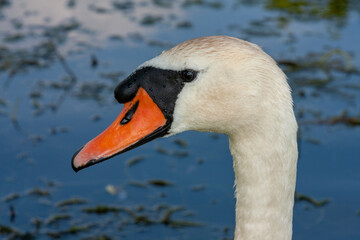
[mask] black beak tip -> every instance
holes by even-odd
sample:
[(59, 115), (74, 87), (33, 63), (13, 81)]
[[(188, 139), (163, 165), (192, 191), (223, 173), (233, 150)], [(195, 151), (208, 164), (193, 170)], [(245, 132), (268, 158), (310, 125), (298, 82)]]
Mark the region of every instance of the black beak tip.
[(75, 167), (74, 162), (75, 157), (77, 156), (79, 152), (84, 148), (82, 147), (78, 149), (74, 154), (72, 158), (71, 163), (72, 169), (76, 172), (77, 172), (83, 168), (81, 167)]
[(101, 162), (109, 158), (93, 159), (88, 161), (85, 165), (76, 167), (74, 164), (74, 160), (78, 154), (83, 148), (84, 146), (82, 147), (75, 152), (72, 158), (71, 163), (72, 169), (76, 172), (77, 172), (83, 169), (93, 165)]

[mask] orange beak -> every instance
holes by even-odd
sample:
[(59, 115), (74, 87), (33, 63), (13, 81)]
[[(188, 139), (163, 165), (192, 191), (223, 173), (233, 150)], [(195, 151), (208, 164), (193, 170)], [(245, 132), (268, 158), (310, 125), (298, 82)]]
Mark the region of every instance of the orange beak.
[(75, 171), (77, 171), (107, 159), (143, 144), (157, 137), (165, 135), (169, 127), (166, 118), (160, 109), (144, 89), (140, 87), (137, 92), (135, 97), (129, 102), (125, 104), (123, 110), (112, 124), (104, 131), (86, 144), (75, 153), (72, 159), (72, 166)]

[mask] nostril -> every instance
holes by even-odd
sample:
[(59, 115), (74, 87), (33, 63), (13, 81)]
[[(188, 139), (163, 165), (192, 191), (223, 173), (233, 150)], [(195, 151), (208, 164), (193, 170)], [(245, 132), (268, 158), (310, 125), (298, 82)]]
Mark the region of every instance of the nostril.
[(124, 125), (128, 123), (132, 118), (137, 109), (138, 105), (139, 105), (139, 101), (137, 101), (125, 115), (123, 119), (120, 121), (120, 125)]

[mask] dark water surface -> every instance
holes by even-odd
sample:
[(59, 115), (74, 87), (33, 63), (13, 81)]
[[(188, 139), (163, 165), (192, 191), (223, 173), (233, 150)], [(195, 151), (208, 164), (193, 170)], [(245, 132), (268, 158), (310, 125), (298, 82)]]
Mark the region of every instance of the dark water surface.
[(157, 140), (108, 161), (75, 174), (70, 165), (72, 154), (81, 146), (108, 126), (123, 108), (113, 100), (113, 89), (124, 77), (140, 64), (176, 44), (188, 39), (208, 35), (226, 34), (245, 39), (256, 43), (277, 60), (288, 76), (293, 92), (296, 113), (300, 128), (299, 141), (300, 155), (298, 168), (297, 197), (294, 213), (294, 239), (360, 239), (360, 162), (359, 153), (360, 131), (360, 46), (360, 5), (358, 1), (343, 0), (303, 1), (292, 0), (222, 1), (188, 0), (178, 1), (164, 0), (142, 1), (88, 1), (0, 0), (0, 144), (1, 148), (0, 189), (0, 239), (48, 239), (57, 237), (63, 239), (232, 239), (235, 223), (233, 189), (234, 176), (227, 137), (219, 134), (188, 132), (173, 137)]

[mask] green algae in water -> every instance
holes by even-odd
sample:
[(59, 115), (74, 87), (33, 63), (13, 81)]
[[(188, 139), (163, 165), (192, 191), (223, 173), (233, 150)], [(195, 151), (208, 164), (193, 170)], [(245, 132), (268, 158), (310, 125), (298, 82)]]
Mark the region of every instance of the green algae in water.
[(67, 214), (59, 214), (57, 215), (53, 215), (48, 218), (45, 222), (46, 225), (57, 225), (60, 221), (69, 220), (72, 218), (71, 215)]
[(118, 212), (119, 210), (118, 208), (114, 207), (100, 205), (95, 207), (90, 208), (86, 208), (82, 210), (87, 213), (102, 214), (106, 214), (110, 212)]
[(305, 139), (306, 141), (312, 144), (319, 145), (321, 144), (321, 141), (317, 139), (311, 138), (310, 139), (309, 137)]
[(4, 235), (8, 235), (13, 233), (17, 234), (15, 233), (19, 233), (19, 231), (11, 227), (3, 225), (0, 225), (0, 234)]
[(29, 233), (24, 233), (19, 230), (16, 229), (8, 226), (2, 225), (0, 223), (0, 236), (3, 235), (10, 236), (6, 239), (13, 240), (13, 239), (15, 240), (19, 239), (20, 240), (30, 240), (35, 239), (35, 236), (33, 234)]
[(74, 197), (74, 198), (69, 199), (61, 201), (56, 204), (57, 207), (62, 207), (76, 205), (84, 204), (88, 202), (86, 199)]
[(111, 240), (116, 239), (106, 235), (101, 235), (99, 236), (94, 236), (82, 238), (82, 240)]
[(35, 217), (36, 218), (32, 218), (30, 221), (31, 224), (35, 226), (36, 230), (36, 233), (37, 235), (43, 223), (43, 220), (39, 218)]
[(188, 143), (184, 140), (177, 138), (176, 140), (175, 138), (173, 142), (177, 145), (181, 147), (186, 148), (188, 145)]
[(134, 6), (134, 2), (133, 2), (129, 0), (124, 0), (126, 1), (117, 2), (119, 1), (112, 1), (114, 2), (112, 4), (114, 8), (118, 10), (127, 11), (132, 10)]
[(90, 10), (95, 12), (96, 13), (101, 14), (105, 14), (110, 12), (110, 10), (106, 8), (94, 5), (95, 4), (91, 4), (89, 7)]
[(322, 207), (329, 203), (330, 201), (329, 199), (317, 200), (309, 196), (304, 195), (296, 192), (295, 195), (295, 202), (297, 202), (304, 201), (309, 203), (316, 207)]
[(326, 119), (320, 119), (313, 121), (309, 121), (305, 123), (320, 124), (325, 124), (332, 125), (341, 124), (352, 127), (360, 126), (360, 117), (358, 116), (348, 116), (348, 112), (345, 110), (343, 113), (338, 116), (336, 116)]
[(161, 187), (174, 186), (174, 184), (172, 182), (160, 179), (151, 179), (153, 180), (148, 180), (148, 183), (154, 186)]
[(280, 11), (286, 13), (289, 17), (298, 19), (304, 21), (315, 21), (323, 19), (330, 20), (340, 21), (347, 17), (348, 17), (348, 12), (353, 9), (357, 9), (357, 1), (341, 0), (318, 1), (302, 0), (265, 0), (265, 7), (269, 10), (273, 10)]
[(6, 196), (1, 200), (4, 202), (10, 202), (19, 198), (20, 198), (21, 195), (17, 193), (12, 193)]
[(172, 152), (172, 156), (173, 155), (177, 157), (186, 157), (190, 154), (186, 151), (180, 151), (176, 150)]
[(22, 40), (26, 37), (24, 34), (20, 33), (13, 33), (15, 34), (6, 35), (3, 40), (6, 42), (10, 43), (17, 42), (21, 41)]
[(146, 183), (139, 181), (129, 181), (127, 184), (131, 186), (137, 187), (140, 188), (146, 188), (148, 187), (147, 183)]
[(339, 123), (351, 126), (359, 126), (360, 124), (360, 117), (354, 117), (356, 116), (351, 117), (350, 118), (345, 110), (344, 113), (342, 115), (335, 117), (331, 118), (328, 122), (330, 124), (339, 124)]
[(155, 150), (159, 153), (164, 155), (168, 155), (169, 153), (169, 152), (166, 148), (159, 146), (157, 146)]
[(193, 23), (189, 21), (181, 21), (183, 22), (178, 22), (176, 25), (177, 28), (183, 28), (183, 29), (187, 28), (191, 28), (193, 27)]
[(162, 16), (158, 16), (149, 15), (145, 16), (141, 21), (141, 24), (147, 26), (153, 25), (158, 23), (162, 21), (163, 19), (163, 17)]
[(28, 196), (29, 195), (38, 196), (50, 196), (50, 191), (47, 189), (41, 189), (37, 187), (34, 187), (34, 188), (27, 191)]
[(6, 99), (0, 97), (0, 105), (3, 107), (7, 107), (8, 105), (8, 103)]
[(183, 220), (172, 220), (169, 222), (169, 226), (177, 228), (175, 227), (201, 227), (205, 226), (205, 224), (200, 222), (195, 222)]
[(198, 6), (209, 7), (215, 9), (219, 9), (223, 7), (223, 5), (221, 1), (213, 1), (195, 0), (185, 0), (183, 4), (183, 7)]
[(163, 8), (170, 8), (174, 5), (172, 5), (173, 1), (165, 0), (152, 0), (152, 3), (157, 6)]
[(127, 163), (125, 163), (127, 167), (130, 167), (134, 165), (139, 163), (145, 159), (145, 156), (141, 155), (139, 156), (137, 156), (130, 159), (125, 162)]
[(182, 206), (176, 206), (172, 207), (166, 208), (162, 216), (159, 221), (161, 223), (168, 226), (176, 228), (181, 227), (200, 227), (206, 225), (203, 223), (190, 221), (184, 220), (175, 220), (171, 218), (174, 213), (179, 211), (183, 211), (187, 209), (186, 208)]
[(167, 224), (170, 222), (170, 218), (172, 214), (178, 211), (181, 211), (185, 209), (183, 206), (177, 206), (170, 208), (166, 209), (161, 219), (160, 220), (162, 223)]
[(94, 225), (95, 224), (89, 224), (87, 225), (74, 225), (65, 230), (57, 231), (47, 231), (46, 234), (47, 235), (53, 238), (60, 238), (67, 235), (76, 235), (80, 233), (90, 231)]

